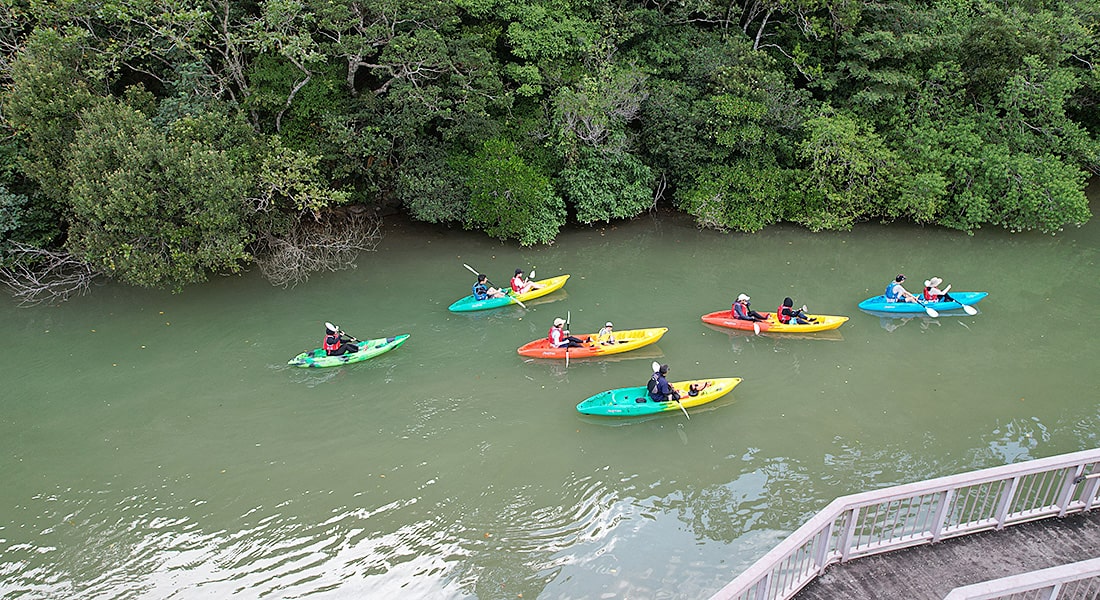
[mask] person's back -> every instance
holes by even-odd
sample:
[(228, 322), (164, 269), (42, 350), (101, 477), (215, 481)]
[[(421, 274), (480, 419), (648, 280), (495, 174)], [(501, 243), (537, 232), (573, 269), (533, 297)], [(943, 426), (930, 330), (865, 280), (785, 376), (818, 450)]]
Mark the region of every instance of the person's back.
[(664, 402), (679, 399), (679, 396), (667, 381), (666, 376), (669, 370), (669, 365), (660, 365), (658, 371), (654, 372), (650, 380), (647, 384), (647, 389), (650, 399), (655, 402)]

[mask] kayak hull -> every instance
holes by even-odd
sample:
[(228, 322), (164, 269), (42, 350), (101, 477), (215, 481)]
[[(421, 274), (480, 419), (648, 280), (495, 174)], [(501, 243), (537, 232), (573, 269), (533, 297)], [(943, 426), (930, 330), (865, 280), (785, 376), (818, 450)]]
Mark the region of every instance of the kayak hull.
[(288, 362), (288, 365), (304, 368), (321, 368), (339, 366), (364, 361), (399, 347), (409, 338), (410, 334), (403, 334), (397, 336), (359, 341), (355, 343), (359, 348), (358, 352), (335, 356), (328, 356), (324, 350), (320, 348), (299, 354)]
[(535, 283), (545, 285), (542, 289), (534, 290), (514, 296), (510, 290), (507, 296), (500, 298), (488, 298), (484, 300), (476, 300), (472, 294), (454, 302), (447, 308), (452, 312), (468, 312), (492, 309), (517, 304), (516, 300), (523, 302), (547, 295), (563, 287), (570, 276), (565, 275), (535, 281)]
[(936, 311), (941, 312), (956, 310), (961, 310), (963, 305), (971, 306), (978, 303), (987, 296), (988, 292), (951, 292), (950, 294), (957, 302), (926, 302), (922, 303), (910, 302), (887, 302), (884, 296), (876, 296), (860, 302), (858, 306), (861, 310), (878, 313), (898, 314), (913, 313), (925, 313), (927, 308), (931, 308)]
[[(595, 357), (622, 353), (637, 349), (657, 342), (669, 329), (662, 327), (631, 330), (615, 331), (616, 344), (595, 344), (597, 333), (574, 336), (583, 339), (591, 339), (592, 343), (582, 347), (568, 348), (568, 358), (573, 359)], [(517, 351), (520, 355), (534, 358), (557, 359), (565, 359), (567, 355), (566, 348), (551, 348), (548, 338), (541, 338), (519, 347)]]
[[(590, 415), (616, 417), (633, 417), (680, 410), (681, 405), (685, 408), (699, 406), (715, 400), (727, 394), (743, 380), (740, 378), (717, 378), (680, 381), (671, 384), (673, 388), (679, 392), (681, 397), (680, 401), (654, 402), (649, 398), (646, 386), (622, 388), (605, 391), (590, 397), (578, 404), (576, 408), (579, 413)], [(708, 386), (695, 396), (690, 396), (688, 392), (690, 384), (709, 382)]]
[(702, 320), (706, 323), (717, 326), (740, 330), (755, 331), (754, 322), (758, 325), (761, 332), (780, 333), (804, 333), (824, 331), (836, 329), (850, 319), (846, 316), (822, 315), (810, 315), (818, 322), (801, 325), (793, 322), (785, 324), (779, 322), (773, 313), (761, 313), (769, 318), (765, 321), (752, 322), (733, 318), (730, 310), (722, 310), (703, 315)]

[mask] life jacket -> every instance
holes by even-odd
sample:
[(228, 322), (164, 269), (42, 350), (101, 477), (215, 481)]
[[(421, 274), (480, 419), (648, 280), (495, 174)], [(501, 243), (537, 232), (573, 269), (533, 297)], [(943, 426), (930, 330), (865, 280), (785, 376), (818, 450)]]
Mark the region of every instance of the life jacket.
[(789, 308), (782, 304), (776, 309), (775, 313), (776, 317), (780, 323), (787, 324), (791, 321), (791, 317), (788, 312), (786, 315), (783, 310)]
[(739, 319), (743, 319), (747, 317), (744, 305), (740, 302), (734, 302), (731, 308), (731, 312), (733, 317)]
[(330, 334), (325, 336), (322, 348), (326, 351), (338, 350), (341, 344), (340, 339), (338, 334)]
[[(551, 327), (548, 333), (547, 338), (549, 341), (551, 346), (556, 348), (560, 346), (562, 330), (556, 327)], [(555, 335), (555, 331), (557, 331), (557, 335)]]
[(514, 276), (511, 281), (511, 287), (514, 293), (521, 293), (525, 285), (522, 279), (522, 276)]
[(924, 289), (923, 296), (925, 301), (938, 301), (939, 297), (931, 292), (931, 288), (925, 287)]
[(472, 288), (473, 295), (475, 298), (475, 300), (484, 300), (488, 298), (488, 288), (486, 285), (479, 282), (474, 284)]
[(899, 286), (898, 282), (892, 281), (886, 287), (884, 295), (887, 301), (896, 301), (900, 297), (900, 293), (895, 290)]

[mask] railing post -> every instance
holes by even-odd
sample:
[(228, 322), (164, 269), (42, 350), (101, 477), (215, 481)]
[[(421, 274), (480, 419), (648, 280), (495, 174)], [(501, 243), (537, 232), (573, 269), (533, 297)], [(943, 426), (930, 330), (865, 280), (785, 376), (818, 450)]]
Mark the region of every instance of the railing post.
[(997, 523), (996, 530), (1000, 530), (1004, 528), (1008, 512), (1009, 511), (1017, 488), (1019, 483), (1019, 476), (1016, 476), (1011, 479), (1011, 483), (1002, 494), (995, 519)]
[(761, 585), (757, 589), (756, 595), (756, 600), (766, 600), (768, 597), (770, 592), (773, 570), (770, 570), (761, 581)]
[(1082, 463), (1073, 468), (1067, 468), (1064, 480), (1056, 502), (1059, 509), (1058, 517), (1062, 517), (1066, 516), (1069, 506), (1069, 499), (1077, 484), (1077, 478), (1083, 473), (1084, 467)]
[(840, 541), (841, 559), (841, 563), (845, 562), (849, 559), (851, 547), (851, 541), (855, 531), (857, 519), (861, 508), (857, 506), (850, 509), (849, 513), (848, 523), (842, 536)]
[(942, 492), (933, 522), (932, 541), (937, 543), (941, 539), (945, 522), (948, 515), (949, 515), (955, 492), (955, 488), (951, 488)]
[(819, 575), (826, 566), (829, 545), (836, 522), (834, 518), (828, 525), (819, 535), (819, 542), (818, 546), (815, 550), (815, 563), (816, 571)]
[(1084, 510), (1091, 510), (1097, 499), (1097, 495), (1100, 490), (1100, 477), (1096, 477), (1100, 474), (1100, 470), (1098, 472), (1086, 477), (1086, 481), (1082, 496), (1082, 499), (1085, 505)]

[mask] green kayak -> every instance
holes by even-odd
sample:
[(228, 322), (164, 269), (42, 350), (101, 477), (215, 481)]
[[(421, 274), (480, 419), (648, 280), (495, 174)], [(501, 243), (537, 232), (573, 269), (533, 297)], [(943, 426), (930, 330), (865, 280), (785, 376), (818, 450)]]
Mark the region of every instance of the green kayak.
[(401, 346), (409, 336), (409, 334), (403, 334), (398, 336), (365, 340), (354, 342), (359, 348), (358, 352), (345, 354), (337, 356), (328, 356), (324, 350), (320, 348), (299, 354), (287, 363), (292, 366), (315, 368), (330, 367), (359, 362), (389, 351)]

